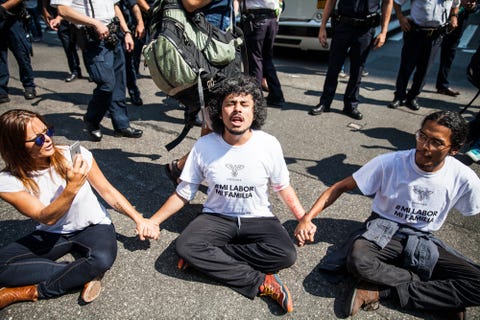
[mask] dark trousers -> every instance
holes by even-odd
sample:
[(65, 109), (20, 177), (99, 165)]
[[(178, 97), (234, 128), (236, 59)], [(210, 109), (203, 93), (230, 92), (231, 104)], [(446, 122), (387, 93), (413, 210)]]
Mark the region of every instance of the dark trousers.
[[(0, 286), (11, 287), (38, 284), (39, 298), (49, 298), (61, 295), (83, 286), (84, 284), (107, 271), (114, 263), (117, 251), (116, 237), (113, 225), (99, 225), (90, 226), (81, 231), (63, 235), (40, 231), (36, 231), (0, 249)], [(71, 252), (77, 258), (72, 262), (55, 262), (60, 258)]]
[(338, 83), (338, 75), (341, 70), (347, 56), (349, 54), (350, 62), (350, 76), (344, 96), (344, 110), (351, 110), (357, 108), (359, 101), (359, 90), (362, 70), (369, 53), (374, 35), (375, 28), (353, 26), (345, 23), (341, 23), (335, 26), (335, 32), (332, 38), (331, 46), (329, 56), (329, 63), (320, 103), (329, 107), (334, 98)]
[(18, 19), (9, 19), (0, 21), (0, 94), (4, 95), (8, 94), (9, 71), (8, 66), (8, 49), (9, 47), (18, 64), (19, 69), (20, 79), (24, 88), (35, 87), (33, 71), (30, 58), (31, 44), (27, 39), (23, 25)]
[(347, 268), (349, 272), (362, 279), (375, 284), (394, 288), (398, 296), (402, 307), (423, 310), (458, 310), (468, 307), (480, 305), (480, 270), (463, 259), (439, 247), (439, 259), (435, 266), (430, 280), (423, 281), (414, 273), (401, 267), (403, 249), (406, 241), (393, 238), (387, 246), (382, 249), (372, 242), (361, 238), (355, 241), (347, 258)]
[[(413, 100), (419, 95), (425, 83), (427, 73), (439, 49), (442, 40), (442, 36), (430, 36), (426, 33), (414, 29), (408, 32), (404, 32), (403, 37), (404, 44), (402, 48), (400, 66), (396, 82), (395, 100)], [(414, 70), (413, 81), (411, 87), (407, 94), (407, 87), (411, 76)]]
[(75, 30), (76, 28), (72, 24), (65, 20), (62, 20), (58, 28), (57, 34), (62, 44), (67, 60), (70, 72), (79, 75), (81, 74), (80, 61), (79, 57), (77, 53), (76, 42), (77, 35)]
[(445, 89), (449, 87), (448, 76), (456, 54), (456, 50), (460, 41), (465, 23), (469, 15), (463, 11), (458, 16), (458, 26), (450, 33), (445, 35), (442, 40), (440, 52), (440, 64), (437, 76), (436, 85), (436, 89)]
[[(129, 52), (124, 48), (123, 47), (125, 60), (126, 81), (126, 85), (130, 96), (135, 95), (140, 95), (140, 93), (139, 89), (137, 85), (137, 73), (135, 65), (134, 55), (134, 51)], [(137, 41), (136, 43), (135, 41), (135, 48), (138, 44)]]
[(91, 78), (95, 82), (97, 86), (94, 90), (93, 95), (88, 105), (87, 112), (84, 119), (95, 126), (99, 125), (108, 109), (111, 116), (113, 126), (115, 130), (124, 129), (130, 127), (125, 97), (126, 83), (125, 64), (124, 53), (120, 43), (113, 49), (106, 48), (104, 42), (91, 41), (87, 43), (86, 48), (82, 50), (85, 64)]
[(275, 37), (278, 31), (278, 23), (276, 18), (263, 18), (255, 21), (253, 31), (246, 33), (245, 37), (247, 48), (249, 64), (249, 74), (257, 79), (258, 84), (261, 85), (262, 79), (265, 76), (269, 89), (269, 93), (267, 100), (271, 102), (283, 102), (284, 98), (273, 60), (273, 46)]
[(259, 293), (259, 286), (264, 282), (265, 274), (277, 272), (294, 264), (296, 257), (296, 250), (287, 232), (277, 218), (245, 218), (239, 220), (215, 214), (201, 214), (190, 223), (176, 240), (176, 249), (179, 256), (183, 258), (193, 267), (203, 273), (223, 283), (247, 297), (252, 299)]

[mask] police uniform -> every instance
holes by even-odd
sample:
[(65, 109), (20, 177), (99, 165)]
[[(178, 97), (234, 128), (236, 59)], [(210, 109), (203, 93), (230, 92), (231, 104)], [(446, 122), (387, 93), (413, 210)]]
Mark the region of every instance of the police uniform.
[[(19, 67), (20, 79), (25, 90), (25, 99), (33, 99), (36, 95), (33, 71), (31, 64), (30, 55), (32, 48), (31, 44), (28, 39), (25, 31), (21, 14), (23, 7), (21, 3), (8, 12), (2, 9), (2, 16), (0, 16), (0, 103), (9, 102), (8, 91), (9, 74), (8, 65), (8, 49), (9, 47), (17, 61)], [(0, 0), (0, 4), (6, 3), (6, 0)]]
[[(89, 32), (88, 26), (76, 25), (77, 29), (78, 43), (82, 50), (85, 64), (91, 78), (97, 85), (89, 102), (87, 111), (84, 117), (84, 121), (90, 134), (94, 140), (99, 141), (103, 137), (100, 128), (100, 123), (108, 109), (116, 136), (137, 138), (142, 135), (142, 131), (130, 127), (129, 119), (125, 100), (126, 88), (125, 60), (121, 40), (114, 43), (109, 43), (104, 39), (99, 39), (95, 31)], [(114, 5), (116, 1), (112, 0), (93, 1), (73, 0), (51, 0), (51, 6), (58, 6), (62, 5), (71, 8), (84, 16), (91, 17), (108, 26), (115, 17)]]
[[(451, 9), (459, 6), (459, 0), (449, 0), (445, 1), (429, 0), (416, 0), (411, 2), (410, 14), (407, 18), (411, 29), (403, 34), (403, 44), (400, 65), (396, 81), (396, 90), (394, 94), (394, 100), (387, 106), (391, 108), (396, 108), (404, 104), (409, 108), (417, 111), (420, 107), (416, 100), (422, 89), (425, 83), (428, 70), (432, 63), (440, 47), (443, 36), (447, 29), (447, 24)], [(414, 70), (415, 70), (411, 87), (407, 93), (407, 88), (409, 80)], [(397, 7), (401, 7), (407, 0), (394, 0)], [(398, 16), (401, 11), (396, 9)]]
[[(462, 5), (459, 10), (458, 17), (458, 25), (453, 31), (445, 35), (443, 38), (440, 51), (440, 66), (437, 74), (436, 87), (438, 93), (455, 96), (460, 93), (454, 91), (449, 88), (448, 76), (454, 59), (456, 54), (456, 50), (462, 36), (464, 28), (469, 15), (471, 12)], [(476, 6), (476, 1), (467, 1), (475, 6)]]
[(336, 13), (332, 18), (332, 23), (334, 27), (334, 32), (331, 44), (328, 69), (320, 102), (315, 108), (310, 111), (310, 115), (316, 115), (321, 113), (330, 111), (330, 106), (333, 100), (336, 90), (338, 82), (338, 75), (343, 65), (348, 54), (350, 61), (350, 76), (344, 96), (344, 105), (343, 112), (353, 118), (360, 120), (363, 116), (358, 109), (359, 87), (361, 80), (361, 74), (375, 35), (375, 29), (380, 23), (380, 2), (377, 0), (341, 0), (338, 4), (338, 8)]
[[(271, 106), (277, 106), (281, 107), (285, 101), (281, 87), (273, 61), (273, 50), (274, 40), (278, 31), (278, 15), (280, 11), (280, 4), (278, 0), (239, 0), (242, 11), (242, 27), (245, 37), (248, 55), (249, 69), (249, 74), (257, 79), (260, 86), (263, 78), (265, 76), (269, 90), (267, 100), (267, 104)], [(247, 6), (244, 9), (243, 5)]]

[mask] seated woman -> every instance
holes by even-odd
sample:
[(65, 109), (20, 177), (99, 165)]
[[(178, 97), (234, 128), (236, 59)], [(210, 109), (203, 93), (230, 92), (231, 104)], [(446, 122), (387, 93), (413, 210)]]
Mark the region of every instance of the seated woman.
[[(55, 146), (52, 139), (53, 130), (39, 114), (25, 110), (10, 110), (0, 116), (0, 153), (5, 163), (5, 167), (0, 173), (0, 197), (14, 207), (22, 214), (38, 222), (37, 230), (21, 239), (0, 248), (0, 288), (0, 309), (19, 301), (33, 301), (55, 297), (83, 287), (81, 298), (86, 302), (92, 302), (100, 293), (101, 288), (100, 281), (101, 277), (113, 264), (117, 251), (116, 234), (106, 209), (101, 205), (92, 190), (92, 186), (104, 200), (117, 211), (130, 217), (136, 224), (136, 231), (144, 241), (145, 237), (158, 236), (159, 228), (139, 214), (123, 195), (108, 182), (89, 151), (81, 146), (80, 153), (71, 158), (68, 146)], [(72, 253), (76, 259), (72, 262), (56, 262), (67, 253)]]

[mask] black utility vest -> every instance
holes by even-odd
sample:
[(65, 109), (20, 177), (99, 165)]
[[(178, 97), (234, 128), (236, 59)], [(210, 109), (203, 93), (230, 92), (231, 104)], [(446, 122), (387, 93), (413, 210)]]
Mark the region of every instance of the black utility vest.
[(361, 19), (366, 17), (371, 14), (378, 12), (380, 8), (380, 4), (379, 0), (340, 0), (338, 6), (338, 14), (342, 16), (346, 16), (348, 17)]

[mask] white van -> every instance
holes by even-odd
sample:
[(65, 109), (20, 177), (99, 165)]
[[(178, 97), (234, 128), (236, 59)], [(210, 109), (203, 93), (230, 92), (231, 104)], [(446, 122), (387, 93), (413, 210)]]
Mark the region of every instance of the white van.
[[(285, 0), (285, 9), (280, 17), (279, 24), (279, 31), (273, 45), (283, 47), (298, 48), (302, 50), (329, 50), (330, 46), (323, 48), (320, 44), (318, 38), (318, 33), (326, 0)], [(329, 44), (331, 39), (331, 30), (330, 21), (327, 24), (327, 36)]]

